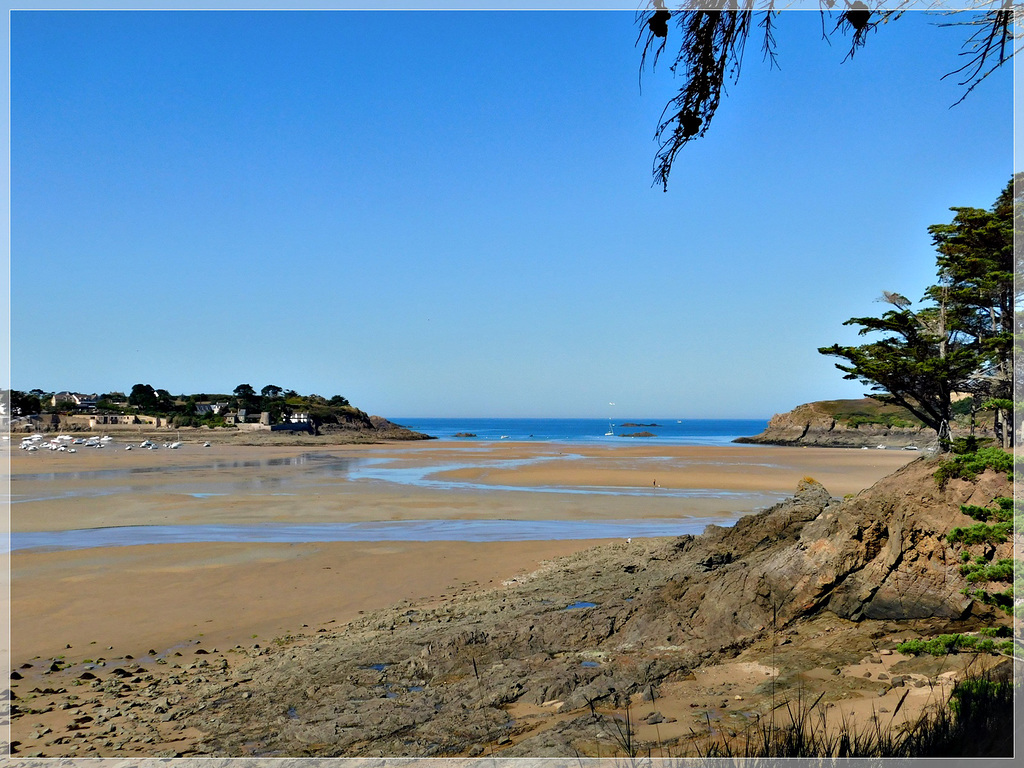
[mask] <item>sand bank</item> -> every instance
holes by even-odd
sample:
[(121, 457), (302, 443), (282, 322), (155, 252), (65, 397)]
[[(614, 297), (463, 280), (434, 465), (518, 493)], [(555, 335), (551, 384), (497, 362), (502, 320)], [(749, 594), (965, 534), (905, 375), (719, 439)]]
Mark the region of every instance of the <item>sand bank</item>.
[[(757, 446), (709, 448), (643, 445), (610, 448), (556, 444), (468, 444), (432, 442), (358, 446), (269, 447), (187, 444), (177, 451), (82, 450), (74, 454), (12, 451), (12, 531), (39, 531), (127, 525), (286, 522), (338, 522), (431, 519), (615, 519), (699, 517), (712, 523), (765, 504), (758, 492), (791, 492), (803, 476), (815, 476), (837, 495), (859, 491), (917, 455), (908, 452), (778, 448)], [(590, 542), (485, 543), (211, 544), (168, 545), (53, 552), (16, 552), (11, 556), (13, 660), (63, 653), (83, 657), (108, 646), (135, 655), (152, 647), (161, 650), (203, 633), (224, 646), (279, 635), (308, 623), (348, 620), (359, 611), (384, 607), (404, 599), (430, 599), (534, 569), (539, 561), (585, 548)], [(364, 477), (350, 470), (366, 461), (405, 475), (451, 476), (470, 486), (442, 487)], [(576, 490), (595, 486), (645, 489), (644, 496), (534, 493), (513, 490), (541, 485)], [(750, 497), (675, 498), (662, 495), (660, 488), (685, 487), (751, 492)]]
[(542, 561), (592, 546), (596, 541), (484, 543), (447, 542), (347, 543), (274, 545), (250, 544), (201, 544), (127, 547), (51, 552), (16, 553), (12, 559), (12, 661), (16, 665), (32, 658), (64, 655), (70, 660), (129, 654), (138, 658), (202, 636), (206, 645), (223, 648), (269, 642), (305, 625), (316, 627), (351, 621), (357, 614), (407, 600), (419, 603), (440, 600), (466, 590), (492, 586), (505, 578), (535, 570)]

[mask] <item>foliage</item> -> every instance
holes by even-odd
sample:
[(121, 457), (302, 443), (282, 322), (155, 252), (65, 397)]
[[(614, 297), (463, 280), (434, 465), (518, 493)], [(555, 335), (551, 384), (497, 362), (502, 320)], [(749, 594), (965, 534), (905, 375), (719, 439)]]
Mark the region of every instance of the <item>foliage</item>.
[(881, 715), (863, 731), (844, 721), (836, 728), (830, 723), (823, 708), (815, 713), (821, 702), (821, 696), (809, 705), (799, 699), (795, 702), (785, 702), (776, 709), (786, 708), (780, 725), (773, 712), (748, 728), (741, 741), (726, 740), (719, 731), (715, 741), (696, 749), (700, 757), (780, 758), (785, 757), (873, 758), (956, 757), (1011, 756), (1013, 752), (1013, 709), (1014, 685), (1008, 680), (994, 680), (988, 676), (971, 675), (955, 684), (948, 701), (941, 701), (917, 718), (898, 728), (893, 727), (893, 721), (906, 699), (907, 692), (888, 717), (888, 727)]
[(954, 438), (951, 445), (951, 452), (956, 455), (971, 454), (975, 453), (987, 443), (992, 441), (988, 438), (980, 438), (973, 435)]
[(954, 478), (972, 480), (987, 469), (991, 468), (999, 472), (1005, 472), (1009, 479), (1013, 479), (1013, 456), (1000, 448), (990, 447), (980, 449), (973, 453), (966, 453), (941, 461), (934, 475), (936, 480), (940, 487), (944, 486), (947, 481)]
[(1014, 502), (1012, 498), (1004, 497), (999, 497), (994, 500), (998, 507), (997, 509), (992, 509), (975, 505), (960, 505), (960, 512), (976, 520), (983, 522), (995, 521), (996, 522), (1006, 522), (1012, 520), (1014, 512)]
[[(328, 399), (315, 394), (303, 396), (292, 390), (272, 384), (264, 386), (258, 395), (250, 384), (240, 384), (229, 394), (213, 394), (207, 393), (181, 394), (177, 399), (164, 389), (157, 389), (148, 384), (138, 383), (133, 386), (127, 399), (119, 392), (106, 393), (96, 404), (97, 410), (109, 412), (123, 412), (127, 407), (121, 399), (126, 399), (128, 411), (167, 418), (174, 427), (211, 427), (224, 425), (223, 414), (197, 413), (197, 406), (201, 403), (234, 401), (235, 405), (251, 413), (268, 412), (272, 423), (278, 423), (291, 413), (307, 412), (319, 423), (336, 423), (351, 416), (365, 419), (365, 414), (350, 404), (347, 398), (337, 394)], [(41, 396), (45, 395), (40, 389), (29, 393), (12, 391), (12, 405), (27, 408), (26, 414), (39, 413), (42, 407)], [(71, 411), (75, 405), (61, 402), (57, 405)]]
[(955, 401), (951, 406), (951, 412), (955, 415), (965, 416), (971, 414), (976, 408), (975, 398), (972, 396), (968, 396)]
[(861, 425), (879, 425), (894, 428), (911, 428), (920, 426), (920, 423), (916, 423), (893, 414), (882, 414), (876, 415), (855, 413), (845, 419), (846, 426), (857, 427)]
[(1014, 587), (1010, 587), (1000, 592), (991, 593), (983, 589), (978, 588), (972, 591), (969, 587), (962, 590), (962, 594), (977, 600), (985, 604), (1001, 608), (1004, 612), (1009, 613), (1013, 612), (1014, 598)]
[(129, 405), (135, 406), (139, 411), (153, 415), (165, 414), (171, 412), (174, 407), (174, 402), (169, 392), (163, 389), (154, 389), (150, 384), (134, 384), (128, 399)]
[[(643, 71), (650, 53), (654, 68), (667, 47), (671, 23), (678, 31), (678, 51), (670, 66), (672, 73), (682, 78), (679, 92), (664, 106), (656, 133), (659, 146), (654, 165), (655, 183), (667, 189), (668, 179), (677, 154), (690, 141), (705, 135), (719, 106), (727, 82), (737, 83), (740, 73), (745, 45), (749, 37), (760, 34), (763, 58), (774, 66), (776, 62), (775, 26), (778, 16), (771, 3), (751, 0), (731, 4), (728, 11), (713, 10), (715, 3), (688, 1), (678, 10), (668, 11), (663, 0), (653, 0), (653, 7), (639, 13), (637, 19), (641, 30), (636, 43), (644, 42), (640, 66)], [(949, 74), (962, 75), (967, 94), (1012, 55), (1013, 8), (1009, 4), (962, 21), (948, 22), (942, 26), (962, 25), (971, 30), (961, 49), (967, 63)], [(823, 0), (821, 33), (826, 40), (837, 33), (849, 39), (848, 60), (881, 27), (901, 17), (910, 0), (897, 0), (885, 10), (871, 10), (860, 0), (846, 3), (844, 11), (836, 10), (833, 0)]]
[(994, 563), (989, 563), (982, 558), (977, 562), (961, 565), (960, 572), (968, 583), (1001, 581), (1008, 582), (1013, 579), (1015, 567), (1015, 560), (1008, 558), (1002, 558)]
[(927, 640), (917, 638), (897, 645), (897, 651), (906, 655), (914, 655), (927, 654), (934, 656), (944, 656), (964, 651), (1013, 654), (1013, 641), (997, 642), (990, 637), (981, 637), (965, 634), (944, 634)]
[(994, 524), (978, 523), (969, 527), (958, 527), (951, 530), (945, 537), (950, 544), (961, 543), (968, 546), (985, 543), (1002, 543), (1008, 540), (1013, 531), (1012, 521)]
[[(895, 307), (876, 317), (854, 317), (843, 324), (859, 326), (858, 334), (882, 336), (877, 340), (857, 346), (834, 345), (819, 348), (820, 353), (844, 360), (835, 364), (847, 380), (857, 380), (871, 388), (870, 398), (904, 407), (936, 432), (941, 449), (951, 448), (950, 422), (959, 410), (974, 414), (976, 401), (954, 407), (953, 397), (961, 393), (987, 397), (983, 407), (995, 411), (994, 425), (1003, 447), (1012, 446), (1011, 401), (1013, 378), (1013, 270), (1012, 239), (1013, 183), (1012, 178), (991, 209), (955, 208), (953, 223), (929, 227), (936, 248), (937, 283), (927, 288), (920, 308), (912, 309), (913, 302), (898, 293), (885, 291), (881, 300)], [(968, 451), (977, 445), (961, 447)]]
[(10, 402), (11, 414), (17, 416), (25, 416), (37, 414), (41, 413), (41, 403), (40, 398), (36, 395), (15, 390), (11, 390), (10, 395)]

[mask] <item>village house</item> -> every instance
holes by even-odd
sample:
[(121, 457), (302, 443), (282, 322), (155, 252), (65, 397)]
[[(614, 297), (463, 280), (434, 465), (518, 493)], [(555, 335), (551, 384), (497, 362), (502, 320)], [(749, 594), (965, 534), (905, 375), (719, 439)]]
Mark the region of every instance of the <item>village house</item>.
[(97, 394), (86, 395), (64, 391), (52, 394), (50, 405), (55, 407), (58, 403), (65, 402), (73, 403), (77, 410), (95, 410), (99, 398)]

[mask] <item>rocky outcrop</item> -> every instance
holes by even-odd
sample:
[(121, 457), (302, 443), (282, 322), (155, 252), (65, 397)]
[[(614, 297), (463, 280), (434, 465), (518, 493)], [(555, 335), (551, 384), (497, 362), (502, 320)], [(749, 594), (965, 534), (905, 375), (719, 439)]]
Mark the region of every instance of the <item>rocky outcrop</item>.
[[(998, 496), (1011, 494), (1007, 477), (990, 471), (974, 482), (956, 480), (939, 489), (933, 478), (935, 463), (921, 459), (913, 463), (854, 498), (841, 502), (830, 498), (822, 485), (804, 482), (795, 497), (762, 514), (748, 516), (729, 529), (711, 528), (700, 538), (677, 540), (672, 546), (683, 551), (679, 573), (655, 593), (644, 598), (644, 603), (619, 636), (636, 643), (660, 637), (664, 643), (694, 643), (710, 647), (716, 637), (743, 643), (768, 627), (776, 628), (823, 610), (848, 620), (939, 618), (955, 621), (991, 611), (961, 592), (966, 585), (958, 570), (960, 549), (949, 546), (943, 538), (952, 528), (973, 523), (960, 510), (960, 504), (988, 505)], [(998, 556), (1012, 556), (1009, 543)]]
[(900, 409), (880, 407), (878, 403), (866, 398), (861, 400), (820, 401), (801, 405), (788, 412), (774, 415), (763, 433), (755, 436), (739, 438), (734, 442), (782, 445), (815, 445), (831, 447), (901, 447), (914, 444), (922, 448), (935, 444), (935, 433), (926, 427), (909, 425), (911, 417)]
[(362, 411), (354, 410), (349, 412), (338, 415), (336, 423), (322, 423), (317, 425), (317, 434), (343, 437), (347, 434), (355, 433), (368, 438), (394, 440), (418, 440), (435, 439), (428, 435), (416, 432), (391, 422), (381, 416), (369, 416)]
[(437, 439), (432, 436), (410, 430), (408, 428), (395, 424), (380, 416), (372, 415), (369, 419), (374, 429), (378, 432), (380, 436), (386, 439), (401, 440), (418, 440)]
[[(710, 527), (703, 535), (613, 544), (588, 550), (496, 589), (429, 605), (405, 604), (349, 624), (341, 633), (319, 634), (302, 645), (266, 650), (238, 666), (194, 712), (181, 712), (182, 723), (206, 734), (197, 753), (331, 756), (480, 754), (486, 745), (506, 747), (505, 756), (570, 755), (593, 728), (594, 706), (620, 707), (667, 681), (686, 679), (692, 670), (811, 621), (861, 623), (865, 637), (872, 637), (870, 624), (924, 620), (961, 627), (1001, 618), (960, 591), (967, 585), (959, 574), (960, 550), (943, 540), (951, 528), (973, 522), (959, 511), (960, 503), (987, 505), (1012, 491), (1005, 476), (989, 471), (975, 481), (953, 480), (940, 489), (933, 477), (935, 462), (921, 458), (851, 500), (839, 501), (817, 482), (803, 481), (794, 497), (763, 512), (745, 517), (732, 528)], [(514, 704), (553, 706), (571, 715), (509, 746), (518, 726), (507, 708)], [(1010, 557), (1008, 544), (989, 555)]]

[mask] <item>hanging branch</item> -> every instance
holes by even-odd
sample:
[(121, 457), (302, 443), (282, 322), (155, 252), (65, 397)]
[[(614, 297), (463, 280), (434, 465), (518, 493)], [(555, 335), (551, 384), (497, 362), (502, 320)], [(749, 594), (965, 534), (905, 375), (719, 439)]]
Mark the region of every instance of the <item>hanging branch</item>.
[[(653, 0), (648, 10), (637, 13), (639, 32), (636, 43), (644, 42), (640, 69), (641, 77), (651, 53), (653, 70), (666, 49), (669, 36), (677, 29), (680, 36), (679, 50), (669, 69), (683, 79), (683, 86), (664, 108), (654, 137), (659, 144), (653, 167), (654, 182), (667, 190), (668, 178), (678, 152), (691, 140), (705, 135), (718, 108), (728, 80), (736, 84), (740, 72), (745, 44), (752, 27), (755, 12), (764, 14), (757, 23), (762, 35), (762, 56), (773, 67), (778, 66), (773, 26), (778, 13), (772, 0), (689, 0), (677, 10), (668, 10), (664, 0)], [(960, 85), (968, 87), (959, 103), (982, 81), (1017, 52), (1013, 48), (1015, 7), (1012, 0), (1001, 0), (1001, 9), (988, 11), (979, 19), (940, 26), (966, 25), (979, 27), (965, 43), (962, 55), (970, 58), (964, 65), (948, 75), (965, 75)], [(852, 58), (857, 50), (865, 45), (869, 35), (882, 25), (899, 18), (917, 0), (899, 0), (892, 9), (871, 8), (862, 0), (843, 0), (844, 10), (837, 9), (837, 0), (819, 0), (822, 17), (822, 36), (829, 41), (824, 16), (838, 17), (832, 32), (850, 36), (850, 49), (843, 61)], [(973, 1), (980, 6), (991, 6), (991, 2)]]
[(1002, 9), (988, 12), (981, 20), (964, 21), (942, 24), (938, 26), (975, 26), (979, 27), (965, 42), (960, 56), (968, 57), (968, 61), (961, 67), (943, 76), (943, 78), (964, 74), (964, 78), (958, 84), (962, 86), (968, 86), (962, 97), (953, 106), (960, 104), (980, 83), (1024, 47), (1013, 48), (1013, 34), (1014, 10), (1012, 0), (1004, 0)]

